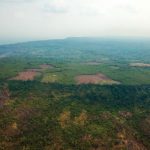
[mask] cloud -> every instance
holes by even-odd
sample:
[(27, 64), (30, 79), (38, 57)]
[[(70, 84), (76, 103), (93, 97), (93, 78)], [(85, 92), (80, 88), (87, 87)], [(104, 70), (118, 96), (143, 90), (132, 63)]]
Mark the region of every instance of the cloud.
[[(124, 11), (127, 13), (136, 13), (137, 11), (134, 5), (129, 2), (129, 0), (125, 1), (115, 0), (114, 1), (113, 3), (112, 0), (72, 0), (0, 0), (1, 3), (5, 3), (6, 4), (8, 3), (12, 5), (13, 4), (17, 5), (25, 4), (30, 4), (32, 3), (34, 8), (34, 5), (39, 4), (39, 8), (36, 9), (38, 9), (45, 13), (52, 13), (61, 14), (66, 13), (82, 15), (86, 15), (90, 16), (106, 14), (110, 13), (114, 13), (116, 11)], [(107, 4), (109, 3), (110, 5)]]
[(0, 0), (0, 3), (22, 3), (22, 2), (26, 3), (35, 1), (37, 0)]
[(46, 13), (59, 13), (57, 14), (64, 13), (75, 14), (82, 15), (93, 16), (109, 14), (114, 14), (115, 12), (136, 13), (137, 13), (136, 3), (131, 3), (130, 0), (123, 1), (117, 0), (112, 1), (112, 0), (74, 0), (44, 0), (40, 3), (41, 5), (41, 10)]
[(65, 2), (60, 1), (60, 2), (52, 0), (53, 1), (48, 2), (45, 2), (42, 6), (41, 10), (44, 12), (49, 13), (67, 13), (68, 11), (68, 7)]
[(84, 1), (86, 0), (79, 0), (81, 1), (77, 0), (50, 0), (52, 1), (45, 0), (43, 5), (42, 6), (42, 11), (46, 13), (66, 13), (74, 15), (76, 14), (81, 15), (97, 15), (101, 13), (101, 12), (98, 7), (98, 6), (94, 4), (94, 5), (90, 2), (89, 4), (88, 0)]

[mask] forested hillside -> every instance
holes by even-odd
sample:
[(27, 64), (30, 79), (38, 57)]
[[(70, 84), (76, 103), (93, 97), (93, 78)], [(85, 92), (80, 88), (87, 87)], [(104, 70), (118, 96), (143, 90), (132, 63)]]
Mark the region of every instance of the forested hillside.
[(149, 133), (150, 121), (149, 115), (150, 105), (150, 86), (126, 86), (118, 85), (114, 86), (82, 85), (77, 86), (73, 85), (51, 84), (44, 84), (34, 81), (20, 82), (12, 81), (7, 83), (1, 83), (0, 108), (0, 145), (1, 149), (43, 149), (47, 150), (56, 149), (79, 149), (83, 150), (92, 149), (130, 149), (134, 150), (139, 149), (150, 149)]

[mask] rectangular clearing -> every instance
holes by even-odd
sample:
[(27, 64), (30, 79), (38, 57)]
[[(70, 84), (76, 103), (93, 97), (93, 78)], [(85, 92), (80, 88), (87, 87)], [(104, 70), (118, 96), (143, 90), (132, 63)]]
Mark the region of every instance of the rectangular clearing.
[(91, 75), (80, 75), (75, 78), (77, 84), (121, 84), (117, 81), (115, 81), (109, 78), (103, 74), (101, 73), (97, 73), (99, 74)]

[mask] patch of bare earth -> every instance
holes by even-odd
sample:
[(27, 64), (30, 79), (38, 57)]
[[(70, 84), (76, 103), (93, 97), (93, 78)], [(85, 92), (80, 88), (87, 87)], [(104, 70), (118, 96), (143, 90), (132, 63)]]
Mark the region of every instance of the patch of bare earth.
[(99, 74), (91, 75), (80, 75), (75, 78), (77, 84), (119, 84), (119, 82), (117, 81), (115, 81), (109, 78), (103, 74), (101, 73), (97, 73)]
[(47, 64), (43, 64), (39, 66), (41, 67), (40, 68), (44, 70), (47, 69), (49, 69), (53, 68), (53, 65)]
[(150, 67), (150, 64), (142, 63), (131, 63), (130, 66), (135, 67)]
[(41, 72), (41, 69), (36, 68), (38, 69), (34, 68), (32, 69), (28, 69), (28, 71), (37, 72)]
[(27, 71), (19, 72), (19, 74), (15, 77), (14, 77), (9, 80), (22, 80), (23, 81), (34, 80), (34, 79), (36, 76), (41, 74), (44, 70), (53, 68), (53, 66), (48, 64), (43, 64), (39, 66), (41, 68), (34, 68), (26, 70)]
[(37, 76), (38, 73), (35, 71), (31, 70), (27, 70), (27, 71), (20, 72), (17, 76), (11, 79), (12, 80), (21, 80), (25, 81), (30, 80), (34, 80), (35, 76)]

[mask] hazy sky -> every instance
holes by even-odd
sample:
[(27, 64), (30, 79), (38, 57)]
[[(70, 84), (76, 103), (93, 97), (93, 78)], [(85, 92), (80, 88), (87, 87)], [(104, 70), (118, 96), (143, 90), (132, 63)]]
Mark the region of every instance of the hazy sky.
[(61, 38), (73, 36), (150, 36), (150, 0), (0, 0), (0, 43), (8, 42), (12, 42), (33, 40), (42, 39)]

